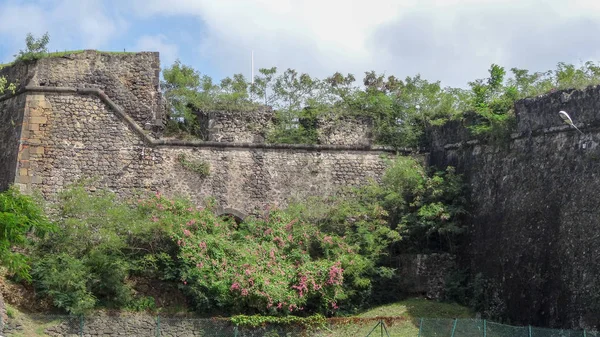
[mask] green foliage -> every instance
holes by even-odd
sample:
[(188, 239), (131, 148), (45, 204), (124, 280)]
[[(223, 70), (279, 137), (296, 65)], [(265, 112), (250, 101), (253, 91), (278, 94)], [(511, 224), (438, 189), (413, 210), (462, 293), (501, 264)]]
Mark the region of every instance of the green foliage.
[[(16, 91), (16, 87), (15, 83), (9, 83), (6, 77), (0, 76), (0, 95), (4, 94), (7, 90), (14, 94)], [(2, 69), (2, 66), (0, 66), (0, 69)]]
[(16, 60), (21, 61), (28, 61), (40, 59), (48, 54), (48, 50), (47, 46), (49, 42), (50, 35), (46, 32), (43, 36), (39, 38), (35, 38), (31, 33), (28, 33), (25, 40), (26, 44), (26, 50), (20, 50), (17, 55), (15, 55)]
[[(373, 132), (375, 143), (396, 148), (407, 148), (424, 147), (429, 144), (431, 127), (440, 126), (450, 120), (466, 118), (473, 135), (483, 140), (504, 144), (516, 124), (513, 107), (516, 100), (546, 93), (555, 90), (573, 88), (581, 89), (590, 85), (600, 84), (600, 67), (592, 62), (586, 62), (579, 67), (561, 62), (554, 71), (530, 73), (525, 69), (512, 68), (510, 79), (503, 67), (492, 64), (489, 70), (489, 77), (469, 82), (469, 90), (441, 86), (439, 81), (431, 82), (418, 75), (402, 79), (366, 71), (361, 88), (355, 84), (356, 78), (353, 74), (344, 75), (338, 72), (323, 79), (314, 78), (289, 68), (279, 75), (276, 68), (261, 68), (251, 85), (240, 75), (225, 79), (216, 87), (208, 77), (201, 77), (205, 85), (191, 87), (184, 101), (195, 103), (181, 105), (179, 96), (167, 97), (173, 108), (172, 116), (181, 118), (182, 122), (171, 124), (170, 130), (183, 131), (194, 134), (192, 129), (200, 130), (196, 116), (189, 111), (208, 111), (220, 108), (245, 111), (258, 103), (273, 106), (276, 112), (275, 122), (268, 132), (267, 141), (271, 143), (298, 143), (313, 144), (318, 143), (316, 122), (319, 118), (334, 119), (345, 116), (363, 116), (373, 119)], [(176, 70), (187, 69), (187, 76), (198, 83), (199, 75), (190, 68), (177, 63), (165, 70), (166, 83), (177, 83), (175, 79), (169, 78)], [(477, 117), (470, 121), (472, 112)], [(199, 101), (194, 96), (203, 96)], [(187, 113), (180, 112), (187, 109)]]
[(504, 86), (504, 78), (506, 73), (503, 67), (493, 64), (489, 70), (490, 77), (485, 80), (481, 79), (469, 83), (472, 92), (471, 105), (479, 118), (470, 128), (474, 135), (489, 139), (500, 140), (506, 139), (510, 133), (515, 120), (512, 109), (515, 100), (519, 98), (517, 87), (513, 86)]
[(54, 227), (48, 220), (38, 202), (31, 197), (21, 194), (15, 186), (11, 186), (7, 191), (0, 193), (0, 262), (8, 268), (9, 272), (13, 273), (22, 279), (30, 280), (28, 257), (20, 252), (14, 250), (15, 247), (23, 247), (29, 244), (28, 236), (31, 232), (38, 237), (42, 237), (49, 232), (53, 231)]
[(250, 327), (258, 327), (268, 325), (297, 325), (307, 329), (316, 328), (324, 328), (327, 324), (326, 318), (322, 315), (317, 314), (308, 317), (290, 316), (286, 316), (282, 317), (278, 316), (270, 316), (254, 315), (250, 316), (244, 315), (237, 315), (230, 318), (231, 321), (234, 325)]
[(298, 311), (321, 312), (334, 312), (347, 297), (345, 283), (347, 278), (364, 280), (354, 287), (368, 286), (368, 279), (362, 278), (363, 270), (359, 267), (367, 264), (366, 258), (359, 253), (359, 247), (339, 236), (323, 232), (313, 225), (295, 220), (290, 214), (277, 210), (269, 211), (264, 218), (250, 218), (239, 224), (216, 217), (210, 205), (203, 209), (198, 209), (185, 200), (171, 201), (157, 196), (144, 203), (160, 226), (170, 229), (170, 234), (179, 247), (179, 279), (182, 284), (182, 289), (200, 311), (223, 310), (230, 312), (289, 313)]
[(257, 105), (249, 101), (249, 86), (243, 75), (237, 74), (231, 78), (227, 77), (221, 81), (220, 85), (216, 85), (210, 77), (201, 74), (189, 66), (183, 65), (178, 59), (172, 66), (163, 70), (164, 81), (160, 84), (169, 107), (169, 118), (167, 126), (167, 134), (176, 134), (180, 132), (184, 132), (201, 138), (205, 138), (198, 120), (198, 113), (216, 111), (246, 111), (256, 109)]
[(9, 306), (6, 306), (6, 314), (9, 319), (14, 319), (15, 317), (15, 312), (13, 308)]
[(187, 169), (196, 173), (203, 178), (209, 176), (210, 172), (210, 164), (204, 161), (200, 160), (188, 160), (183, 153), (178, 155), (178, 160), (181, 165)]
[(155, 255), (167, 254), (173, 250), (165, 233), (152, 222), (145, 213), (133, 206), (117, 200), (115, 195), (103, 190), (90, 193), (84, 189), (83, 183), (72, 187), (61, 193), (55, 211), (58, 230), (37, 243), (32, 262), (33, 283), (39, 293), (52, 299), (55, 306), (75, 314), (82, 313), (99, 305), (120, 307), (133, 306), (140, 306), (127, 279), (132, 275), (144, 272), (150, 274), (157, 271), (147, 270), (141, 266), (149, 267), (145, 262)]
[(457, 248), (457, 244), (464, 231), (461, 220), (466, 212), (467, 201), (465, 194), (464, 185), (460, 176), (456, 175), (453, 167), (447, 167), (445, 171), (435, 171), (428, 175), (416, 161), (406, 158), (397, 160), (385, 174), (382, 180), (382, 187), (384, 191), (384, 205), (392, 215), (392, 219), (398, 219), (398, 229), (408, 244), (408, 248), (421, 252), (432, 251), (448, 251), (454, 253)]

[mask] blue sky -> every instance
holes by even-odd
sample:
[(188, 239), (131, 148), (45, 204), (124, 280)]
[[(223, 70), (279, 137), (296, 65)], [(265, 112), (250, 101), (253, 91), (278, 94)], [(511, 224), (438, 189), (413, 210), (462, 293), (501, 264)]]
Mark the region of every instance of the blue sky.
[(368, 70), (403, 77), (419, 73), (428, 80), (441, 80), (444, 85), (465, 86), (468, 81), (484, 77), (491, 63), (540, 71), (551, 69), (560, 61), (575, 63), (600, 59), (600, 2), (592, 0), (348, 0), (63, 0), (0, 0), (0, 63), (10, 61), (18, 50), (23, 47), (27, 31), (39, 36), (47, 31), (51, 35), (49, 50), (93, 49), (117, 51), (160, 51), (162, 67), (172, 64), (177, 59), (216, 79), (236, 73), (250, 74), (250, 52), (254, 50), (255, 68), (276, 66), (280, 69), (293, 68), (322, 78), (338, 71), (355, 74), (359, 79)]

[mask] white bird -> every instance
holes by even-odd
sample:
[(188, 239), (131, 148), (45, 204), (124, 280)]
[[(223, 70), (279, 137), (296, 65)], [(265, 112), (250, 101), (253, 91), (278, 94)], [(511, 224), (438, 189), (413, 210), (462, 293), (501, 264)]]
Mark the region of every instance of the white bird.
[(559, 114), (560, 116), (566, 124), (570, 125), (580, 132), (582, 134), (584, 133), (576, 127), (573, 122), (569, 115), (564, 111), (560, 111)]

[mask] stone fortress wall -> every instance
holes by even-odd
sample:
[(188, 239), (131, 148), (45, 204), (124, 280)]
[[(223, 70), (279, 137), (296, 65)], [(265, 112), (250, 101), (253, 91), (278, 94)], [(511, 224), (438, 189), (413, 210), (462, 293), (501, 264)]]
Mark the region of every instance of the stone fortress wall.
[[(0, 190), (15, 182), (24, 191), (40, 190), (49, 199), (65, 187), (81, 178), (97, 178), (96, 185), (106, 187), (124, 196), (140, 191), (154, 191), (169, 195), (186, 195), (200, 204), (205, 197), (215, 197), (222, 209), (232, 209), (245, 214), (272, 204), (284, 205), (291, 199), (332, 193), (342, 186), (362, 184), (371, 179), (378, 180), (386, 167), (382, 155), (387, 151), (364, 144), (341, 144), (339, 140), (321, 145), (266, 144), (255, 126), (269, 123), (270, 110), (260, 110), (261, 116), (253, 125), (245, 116), (214, 114), (207, 115), (207, 131), (211, 131), (211, 138), (205, 141), (189, 141), (159, 138), (165, 112), (159, 86), (159, 53), (114, 54), (87, 51), (61, 57), (47, 58), (31, 63), (22, 63), (0, 70), (0, 74), (19, 84), (18, 92), (0, 97), (0, 133), (3, 138), (0, 147)], [(209, 174), (199, 174), (182, 164), (182, 160), (191, 163), (208, 164)]]
[[(517, 128), (509, 141), (495, 145), (469, 140), (464, 127), (455, 123), (449, 124), (439, 131), (430, 155), (432, 165), (440, 166), (453, 165), (468, 181), (473, 207), (470, 223), (470, 247), (465, 253), (465, 264), (474, 276), (480, 273), (488, 293), (487, 312), (505, 314), (513, 323), (566, 328), (600, 329), (600, 219), (600, 85), (582, 90), (565, 90), (519, 101), (515, 105)], [(562, 110), (568, 112), (583, 134), (564, 123), (557, 113)]]

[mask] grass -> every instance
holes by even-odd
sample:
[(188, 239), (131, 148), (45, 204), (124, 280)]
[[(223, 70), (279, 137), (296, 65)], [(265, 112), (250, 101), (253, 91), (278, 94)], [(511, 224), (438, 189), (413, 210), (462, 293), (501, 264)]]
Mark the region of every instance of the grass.
[[(43, 53), (35, 57), (35, 59), (49, 58), (58, 57), (62, 57), (67, 55), (83, 53), (85, 50), (73, 50), (69, 51), (60, 51), (48, 53)], [(100, 54), (119, 55), (123, 55), (134, 54), (137, 52), (131, 52), (121, 51), (117, 52), (113, 51), (95, 51)], [(17, 62), (21, 59), (17, 59), (11, 62), (3, 64), (0, 64), (0, 69), (4, 67), (10, 66), (15, 64)]]
[[(414, 337), (418, 335), (419, 331), (419, 318), (444, 318), (448, 319), (459, 318), (473, 318), (474, 314), (471, 310), (458, 304), (444, 303), (429, 300), (422, 298), (411, 298), (402, 301), (373, 308), (363, 312), (356, 316), (332, 319), (332, 323), (331, 330), (321, 336), (326, 337), (366, 336), (378, 323), (382, 319), (384, 322), (387, 330), (390, 336), (405, 337)], [(371, 336), (380, 336), (380, 328), (379, 326)]]
[(411, 298), (396, 303), (385, 305), (370, 309), (358, 315), (358, 317), (368, 318), (379, 317), (391, 317), (422, 318), (470, 318), (474, 317), (474, 313), (468, 308), (455, 304), (432, 301), (422, 298)]
[(21, 312), (15, 308), (7, 304), (6, 305), (6, 309), (12, 313), (9, 317), (9, 321), (8, 324), (12, 326), (16, 325), (20, 325), (23, 329), (11, 334), (11, 336), (16, 337), (45, 336), (51, 336), (45, 333), (45, 330), (53, 326), (59, 325), (62, 321), (61, 316), (52, 315), (44, 316), (29, 315)]

